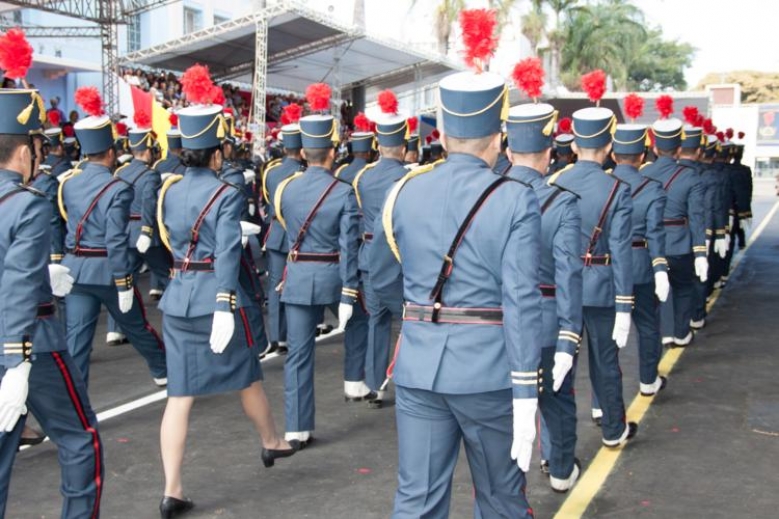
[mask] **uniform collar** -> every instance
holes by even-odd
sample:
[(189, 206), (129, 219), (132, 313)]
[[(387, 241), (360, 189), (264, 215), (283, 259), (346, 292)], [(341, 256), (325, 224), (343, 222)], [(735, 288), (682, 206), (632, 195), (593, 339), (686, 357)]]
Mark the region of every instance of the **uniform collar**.
[(81, 169), (85, 172), (96, 173), (106, 173), (111, 174), (111, 170), (107, 167), (101, 164), (97, 164), (92, 162), (86, 161)]
[(602, 170), (603, 170), (603, 165), (594, 161), (581, 159), (576, 162), (576, 166), (585, 166), (589, 168), (596, 168)]
[(670, 157), (663, 156), (659, 156), (655, 162), (655, 164), (657, 164), (660, 166), (665, 166), (677, 164), (676, 160)]
[(509, 170), (506, 176), (529, 184), (534, 187), (543, 184), (543, 176), (537, 171), (528, 167), (520, 165), (514, 165)]
[(23, 179), (22, 175), (16, 172), (10, 170), (4, 169), (0, 169), (0, 181), (7, 181), (15, 183), (21, 183)]
[(678, 161), (679, 165), (682, 165), (693, 168), (697, 168), (699, 164), (699, 163), (690, 159), (681, 159)]
[(319, 166), (310, 166), (306, 169), (305, 173), (315, 173), (319, 174), (323, 173), (329, 176), (333, 176), (332, 172), (323, 167)]
[(199, 175), (205, 175), (218, 176), (216, 172), (211, 169), (207, 167), (188, 167), (186, 173), (192, 175), (190, 174)]
[(379, 161), (389, 165), (395, 165), (403, 167), (404, 166), (404, 162), (400, 160), (394, 158), (382, 157)]
[(145, 166), (143, 167), (147, 167), (149, 164), (146, 162), (136, 158), (133, 158), (131, 162), (131, 164), (139, 164)]
[(446, 163), (461, 164), (476, 165), (490, 169), (488, 164), (482, 159), (473, 155), (461, 153), (452, 153), (447, 156)]

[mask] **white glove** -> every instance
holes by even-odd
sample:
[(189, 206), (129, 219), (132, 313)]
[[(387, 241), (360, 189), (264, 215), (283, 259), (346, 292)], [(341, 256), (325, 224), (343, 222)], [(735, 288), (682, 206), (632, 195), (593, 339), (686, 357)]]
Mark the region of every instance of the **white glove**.
[(147, 252), (151, 244), (151, 238), (145, 234), (141, 234), (138, 239), (136, 243), (136, 247), (139, 253), (144, 254)]
[(221, 311), (216, 311), (214, 315), (210, 340), (211, 349), (215, 354), (220, 354), (225, 350), (233, 336), (235, 329), (235, 318), (233, 312)]
[(516, 461), (519, 468), (524, 472), (528, 472), (530, 464), (536, 432), (536, 427), (535, 420), (538, 404), (537, 398), (515, 398), (513, 401), (513, 440), (511, 450), (511, 459)]
[(572, 368), (573, 364), (573, 357), (571, 354), (564, 352), (556, 352), (554, 355), (554, 364), (552, 372), (553, 378), (553, 391), (558, 392), (565, 378)]
[(256, 179), (256, 174), (253, 170), (249, 169), (245, 169), (243, 172), (243, 176), (246, 184), (250, 184), (254, 182)]
[(720, 256), (723, 260), (726, 256), (728, 249), (728, 243), (726, 238), (716, 238), (714, 245), (714, 252)]
[(124, 314), (128, 313), (132, 308), (134, 301), (134, 291), (131, 289), (129, 290), (118, 291), (118, 303), (120, 312)]
[(729, 215), (729, 225), (728, 229), (732, 230), (734, 226), (734, 217), (733, 215)]
[(338, 309), (338, 313), (339, 329), (344, 330), (348, 322), (351, 318), (353, 314), (353, 304), (340, 303)]
[(242, 221), (240, 222), (242, 234), (241, 240), (243, 248), (247, 245), (249, 236), (259, 234), (261, 230), (260, 226), (250, 222)]
[(631, 323), (631, 312), (616, 312), (614, 328), (613, 329), (612, 339), (616, 342), (619, 348), (624, 348), (627, 344), (628, 337)]
[(708, 239), (706, 239), (705, 242), (705, 247), (708, 255), (708, 251), (710, 250), (711, 241)]
[(708, 278), (708, 262), (706, 257), (696, 257), (694, 261), (695, 272), (697, 277), (699, 278), (701, 282), (706, 282)]
[(659, 271), (654, 273), (655, 285), (655, 293), (660, 302), (664, 302), (667, 301), (670, 289), (670, 286), (668, 274), (666, 271)]
[(752, 219), (753, 218), (749, 217), (742, 220), (742, 229), (746, 232), (748, 232), (752, 225)]
[(63, 297), (70, 293), (71, 290), (75, 281), (73, 277), (69, 275), (70, 270), (69, 268), (59, 264), (49, 264), (49, 273), (52, 292), (55, 297)]
[(9, 432), (13, 430), (21, 416), (27, 413), (27, 409), (25, 404), (28, 394), (29, 385), (28, 381), (31, 368), (31, 363), (27, 362), (22, 362), (17, 366), (7, 370), (0, 383), (0, 432)]
[(174, 174), (171, 172), (165, 172), (167, 173), (162, 173), (160, 176), (162, 184), (163, 183)]

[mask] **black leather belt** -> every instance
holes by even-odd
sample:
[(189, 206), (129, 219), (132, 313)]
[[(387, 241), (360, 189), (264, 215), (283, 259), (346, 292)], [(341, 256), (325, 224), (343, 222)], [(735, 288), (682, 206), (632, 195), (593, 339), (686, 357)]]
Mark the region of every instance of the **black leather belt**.
[(584, 260), (584, 266), (595, 265), (610, 265), (611, 261), (610, 255), (603, 255), (601, 256), (592, 256), (588, 257), (586, 256), (582, 256), (581, 259)]
[(541, 293), (543, 297), (552, 298), (556, 297), (556, 286), (554, 285), (540, 285), (540, 287)]
[(642, 239), (640, 240), (633, 240), (632, 243), (632, 248), (647, 248), (648, 244), (646, 239)]
[(372, 241), (373, 237), (374, 237), (373, 233), (363, 233), (362, 237), (363, 241), (367, 242)]
[(445, 307), (439, 305), (429, 306), (423, 306), (405, 303), (403, 313), (403, 321), (411, 321), (426, 322), (448, 324), (478, 324), (499, 325), (503, 325), (503, 315), (502, 308), (479, 308)]
[(69, 249), (65, 252), (74, 255), (78, 257), (108, 257), (107, 250), (108, 249), (75, 248), (77, 249)]
[(174, 260), (173, 265), (174, 270), (189, 271), (214, 271), (214, 263), (211, 261), (194, 261)]
[(55, 307), (53, 303), (46, 303), (38, 306), (37, 313), (37, 318), (43, 318), (51, 316), (55, 314)]
[(687, 219), (685, 218), (681, 218), (679, 219), (669, 219), (663, 220), (663, 225), (668, 226), (682, 226), (687, 225)]
[(132, 214), (129, 216), (129, 220), (132, 221), (140, 221), (142, 218), (142, 216), (137, 214)]
[(288, 255), (288, 261), (295, 262), (308, 262), (331, 263), (338, 263), (340, 260), (340, 255), (338, 252), (330, 253), (302, 253), (295, 251), (291, 251)]

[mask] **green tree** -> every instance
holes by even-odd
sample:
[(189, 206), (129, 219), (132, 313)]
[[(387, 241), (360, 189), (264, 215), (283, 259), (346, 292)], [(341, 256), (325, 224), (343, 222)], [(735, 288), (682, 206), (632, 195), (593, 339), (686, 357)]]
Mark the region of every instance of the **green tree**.
[(660, 29), (656, 28), (647, 31), (647, 36), (629, 64), (628, 79), (628, 88), (632, 90), (648, 91), (685, 90), (687, 86), (684, 76), (684, 69), (692, 65), (692, 60), (695, 50), (693, 46), (684, 42), (664, 40)]
[(543, 8), (544, 0), (532, 0), (531, 10), (521, 17), (521, 32), (529, 41), (533, 54), (536, 55), (538, 51), (538, 47), (546, 33), (547, 18)]

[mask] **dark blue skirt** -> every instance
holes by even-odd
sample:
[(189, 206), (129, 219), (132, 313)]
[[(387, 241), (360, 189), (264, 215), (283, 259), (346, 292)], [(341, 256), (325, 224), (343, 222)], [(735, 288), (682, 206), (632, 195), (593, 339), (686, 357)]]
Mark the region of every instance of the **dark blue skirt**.
[(169, 396), (196, 396), (243, 390), (263, 377), (258, 354), (265, 349), (266, 345), (257, 343), (256, 338), (257, 334), (253, 329), (252, 323), (262, 325), (262, 314), (256, 315), (260, 308), (251, 307), (239, 309), (235, 312), (236, 325), (232, 340), (222, 354), (216, 354), (211, 351), (209, 342), (213, 319), (212, 315), (192, 318), (184, 318), (165, 315), (163, 321), (163, 332), (167, 357), (168, 383), (167, 390)]

